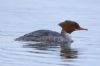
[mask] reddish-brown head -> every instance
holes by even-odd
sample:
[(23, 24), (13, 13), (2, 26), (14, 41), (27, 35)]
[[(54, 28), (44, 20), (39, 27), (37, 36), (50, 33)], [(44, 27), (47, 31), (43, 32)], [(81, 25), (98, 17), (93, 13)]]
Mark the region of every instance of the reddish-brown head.
[(87, 29), (80, 27), (78, 23), (74, 21), (67, 20), (63, 22), (58, 25), (62, 27), (62, 30), (67, 31), (65, 32), (72, 33), (73, 31), (80, 30), (87, 30)]

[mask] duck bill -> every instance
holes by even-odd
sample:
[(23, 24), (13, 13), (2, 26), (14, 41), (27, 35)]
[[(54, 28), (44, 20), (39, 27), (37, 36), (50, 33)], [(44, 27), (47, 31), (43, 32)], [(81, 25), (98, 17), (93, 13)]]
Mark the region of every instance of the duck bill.
[(88, 29), (80, 27), (81, 28), (75, 29), (78, 30), (88, 30)]

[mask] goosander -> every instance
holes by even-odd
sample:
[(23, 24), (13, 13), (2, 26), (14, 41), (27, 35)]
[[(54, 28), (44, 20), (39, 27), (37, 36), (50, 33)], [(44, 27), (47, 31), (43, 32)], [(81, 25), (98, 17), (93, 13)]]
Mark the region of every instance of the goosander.
[(55, 32), (56, 31), (46, 30), (38, 30), (24, 35), (20, 37), (15, 39), (15, 40), (20, 41), (30, 41), (41, 42), (45, 43), (43, 42), (48, 43), (72, 43), (73, 41), (71, 38), (70, 34), (74, 31), (79, 30), (87, 30), (87, 29), (80, 27), (80, 26), (77, 22), (68, 20), (64, 20), (66, 21), (59, 23), (59, 26), (62, 28), (61, 33)]

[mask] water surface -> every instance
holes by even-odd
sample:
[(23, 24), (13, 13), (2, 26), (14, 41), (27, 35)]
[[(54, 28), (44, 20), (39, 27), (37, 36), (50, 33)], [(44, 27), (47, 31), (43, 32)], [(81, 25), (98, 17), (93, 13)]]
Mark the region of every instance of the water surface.
[[(0, 66), (99, 66), (100, 58), (100, 43), (99, 45), (100, 39), (99, 35), (100, 31), (99, 29), (100, 27), (100, 11), (99, 7), (100, 5), (100, 1), (98, 0), (83, 0), (85, 1), (79, 0), (74, 1), (72, 0), (29, 0), (1, 0), (0, 3)], [(59, 45), (47, 46), (42, 45), (42, 47), (38, 46), (40, 45), (35, 45), (32, 43), (21, 42), (15, 41), (13, 40), (16, 38), (27, 33), (40, 29), (47, 29), (54, 30), (58, 32), (60, 32), (61, 28), (57, 24), (67, 19), (68, 20), (72, 20), (76, 21), (83, 27), (88, 28), (88, 31), (80, 31), (72, 33), (72, 37), (74, 41), (70, 52), (62, 53)]]

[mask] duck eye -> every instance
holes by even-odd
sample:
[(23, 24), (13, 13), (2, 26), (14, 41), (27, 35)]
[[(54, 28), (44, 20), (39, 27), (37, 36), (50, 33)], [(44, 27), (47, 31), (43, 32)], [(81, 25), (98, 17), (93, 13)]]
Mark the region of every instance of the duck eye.
[(79, 28), (80, 27), (78, 23), (77, 25), (75, 22), (74, 27)]

